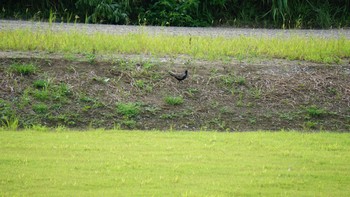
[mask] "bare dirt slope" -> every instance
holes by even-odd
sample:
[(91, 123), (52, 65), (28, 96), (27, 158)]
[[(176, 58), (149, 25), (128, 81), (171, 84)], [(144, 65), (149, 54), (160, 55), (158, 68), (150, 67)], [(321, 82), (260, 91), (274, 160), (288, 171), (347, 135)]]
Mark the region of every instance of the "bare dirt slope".
[[(2, 117), (11, 114), (18, 118), (22, 127), (39, 124), (53, 127), (62, 126), (79, 128), (96, 127), (109, 128), (118, 127), (130, 129), (222, 130), (233, 131), (296, 129), (350, 131), (350, 68), (349, 64), (339, 65), (325, 65), (298, 61), (276, 60), (258, 60), (251, 62), (209, 62), (186, 59), (153, 59), (129, 57), (97, 58), (93, 60), (83, 56), (79, 56), (67, 58), (56, 54), (38, 56), (32, 53), (2, 52), (0, 66), (0, 90)], [(38, 66), (34, 74), (25, 75), (11, 71), (11, 64), (23, 64), (30, 63)], [(183, 72), (186, 68), (189, 72), (189, 77), (180, 83), (168, 74), (168, 71)], [(179, 97), (182, 103), (175, 105), (165, 99), (171, 97)], [(125, 104), (134, 107), (136, 111), (123, 112), (120, 106)], [(46, 81), (48, 85), (44, 88), (36, 86), (38, 80)]]

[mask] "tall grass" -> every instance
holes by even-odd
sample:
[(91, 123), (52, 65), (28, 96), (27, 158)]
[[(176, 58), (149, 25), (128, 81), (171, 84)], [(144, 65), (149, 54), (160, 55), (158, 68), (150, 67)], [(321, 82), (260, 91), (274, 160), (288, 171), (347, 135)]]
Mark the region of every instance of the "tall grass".
[(195, 58), (214, 60), (229, 58), (246, 58), (257, 57), (284, 58), (294, 60), (304, 60), (318, 62), (325, 62), (330, 63), (337, 62), (341, 59), (350, 57), (350, 40), (344, 38), (328, 38), (292, 36), (288, 37), (283, 36), (277, 37), (263, 37), (243, 36), (230, 38), (218, 37), (194, 36), (171, 36), (162, 34), (158, 35), (150, 35), (146, 33), (134, 33), (119, 35), (114, 35), (103, 33), (97, 33), (89, 34), (78, 31), (72, 32), (55, 32), (51, 31), (43, 32), (34, 32), (27, 29), (19, 30), (4, 30), (0, 31), (0, 50), (12, 50), (61, 52), (66, 53), (90, 53), (92, 52), (102, 54), (133, 54), (170, 55), (188, 55)]
[(46, 132), (41, 128), (32, 128), (36, 130), (16, 132), (8, 131), (0, 131), (0, 196), (37, 196), (46, 195), (65, 196), (73, 194), (77, 196), (230, 196), (348, 196), (350, 192), (350, 160), (349, 156), (350, 146), (348, 133), (327, 133), (269, 132), (226, 133), (208, 132), (158, 132), (96, 131), (76, 132), (72, 131)]

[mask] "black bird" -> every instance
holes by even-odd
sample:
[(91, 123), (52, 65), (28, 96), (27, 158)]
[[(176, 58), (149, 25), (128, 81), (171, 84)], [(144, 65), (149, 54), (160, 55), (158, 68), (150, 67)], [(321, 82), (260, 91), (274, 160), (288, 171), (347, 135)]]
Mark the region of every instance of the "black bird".
[(188, 72), (186, 69), (185, 72), (180, 74), (172, 73), (174, 72), (169, 72), (170, 75), (176, 78), (179, 82), (187, 78), (188, 74)]

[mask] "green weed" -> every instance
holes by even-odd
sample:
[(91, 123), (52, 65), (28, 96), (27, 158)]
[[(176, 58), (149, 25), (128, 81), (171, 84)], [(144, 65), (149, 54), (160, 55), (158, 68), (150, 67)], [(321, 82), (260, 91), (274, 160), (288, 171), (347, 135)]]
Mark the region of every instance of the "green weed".
[(239, 107), (243, 107), (244, 103), (243, 101), (244, 97), (244, 93), (243, 92), (239, 92), (238, 97), (238, 99), (236, 105)]
[(163, 119), (173, 119), (178, 117), (179, 115), (176, 113), (167, 113), (160, 115), (160, 118)]
[(33, 124), (35, 125), (31, 125), (28, 129), (35, 131), (41, 131), (42, 132), (50, 130), (49, 129), (47, 126), (39, 124)]
[(85, 112), (90, 110), (91, 108), (92, 107), (88, 105), (84, 105), (86, 106), (83, 106), (82, 111)]
[(24, 75), (27, 75), (34, 74), (37, 69), (37, 67), (33, 64), (29, 63), (31, 64), (23, 64), (15, 63), (10, 66), (10, 70), (13, 72)]
[(184, 102), (183, 97), (179, 96), (166, 96), (164, 99), (167, 104), (172, 105), (179, 105), (183, 103)]
[(35, 88), (42, 89), (46, 89), (48, 86), (48, 81), (44, 80), (35, 80), (33, 84)]
[(214, 125), (220, 129), (223, 130), (225, 130), (226, 124), (226, 122), (219, 117), (216, 117), (209, 121), (209, 123)]
[(0, 99), (0, 127), (3, 127), (7, 129), (11, 129), (16, 130), (18, 127), (19, 122), (15, 112), (10, 103), (9, 102), (2, 99)]
[(308, 130), (312, 129), (316, 129), (318, 124), (317, 122), (311, 121), (306, 121), (308, 122), (304, 122), (304, 127), (303, 125), (304, 129)]
[(136, 126), (136, 121), (131, 119), (126, 119), (121, 121), (121, 125), (122, 125), (129, 129), (134, 129)]
[(4, 121), (2, 120), (1, 126), (4, 126), (5, 129), (13, 130), (17, 130), (19, 125), (19, 119), (17, 117), (11, 116), (13, 117), (5, 118)]
[(233, 84), (244, 85), (245, 85), (246, 81), (246, 79), (242, 76), (237, 76), (229, 74), (230, 75), (225, 75), (220, 78), (222, 82), (224, 85), (229, 87), (233, 85)]
[(90, 53), (86, 55), (86, 57), (89, 63), (93, 64), (94, 62), (95, 64), (96, 59), (96, 55), (94, 53)]
[(64, 55), (64, 59), (68, 60), (69, 61), (77, 61), (78, 59), (78, 58), (75, 54), (69, 53), (65, 53)]
[(139, 104), (135, 103), (117, 103), (117, 112), (124, 116), (129, 117), (127, 118), (134, 117), (140, 114), (141, 110)]
[(250, 91), (251, 96), (256, 99), (260, 99), (262, 94), (262, 90), (259, 88), (251, 88)]
[(135, 83), (136, 87), (137, 87), (141, 89), (145, 88), (146, 84), (145, 86), (145, 81), (140, 79), (141, 80), (136, 80)]
[(145, 106), (144, 109), (145, 111), (150, 113), (154, 115), (159, 111), (162, 109), (157, 106), (153, 105), (147, 105), (149, 106)]
[(192, 97), (200, 91), (196, 88), (189, 88), (188, 87), (187, 92), (190, 97)]
[(20, 98), (19, 103), (19, 108), (21, 109), (29, 104), (31, 100), (30, 93), (31, 95), (32, 89), (30, 88), (26, 88), (23, 92), (23, 93)]
[(246, 83), (246, 79), (242, 76), (238, 76), (235, 81), (238, 85), (245, 85)]
[(224, 113), (222, 114), (227, 113), (229, 112), (229, 108), (226, 106), (224, 106), (220, 108), (220, 113)]
[(313, 105), (311, 106), (306, 108), (306, 111), (308, 116), (313, 118), (317, 118), (322, 116), (328, 113), (327, 112), (325, 109), (319, 108), (317, 106)]
[(83, 95), (80, 97), (80, 101), (87, 102), (93, 102), (96, 100), (85, 95)]
[(60, 83), (59, 87), (58, 85), (58, 91), (61, 96), (68, 96), (72, 94), (72, 93), (71, 89), (68, 84), (63, 83)]
[(256, 120), (257, 121), (255, 117), (251, 117), (253, 118), (249, 118), (248, 120), (250, 124), (256, 124)]
[(143, 64), (142, 62), (142, 67), (147, 70), (150, 70), (156, 66), (152, 63), (150, 62), (144, 62)]
[(141, 90), (143, 90), (147, 92), (152, 92), (153, 88), (152, 84), (147, 83), (145, 80), (139, 79), (140, 80), (136, 80), (134, 85)]
[(279, 118), (286, 120), (291, 121), (297, 118), (299, 116), (294, 112), (283, 112), (285, 113), (280, 113), (279, 116)]
[(32, 107), (35, 112), (39, 114), (47, 113), (48, 111), (48, 106), (46, 104), (40, 103), (38, 104), (34, 104)]
[(49, 99), (50, 94), (48, 90), (34, 90), (33, 95), (33, 97), (39, 100), (44, 101)]

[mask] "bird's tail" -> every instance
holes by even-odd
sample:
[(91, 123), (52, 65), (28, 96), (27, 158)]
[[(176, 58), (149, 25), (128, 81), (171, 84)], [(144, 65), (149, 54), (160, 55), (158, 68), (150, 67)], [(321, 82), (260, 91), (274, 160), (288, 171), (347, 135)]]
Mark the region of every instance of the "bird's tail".
[(171, 76), (176, 77), (176, 74), (170, 71), (168, 72)]

